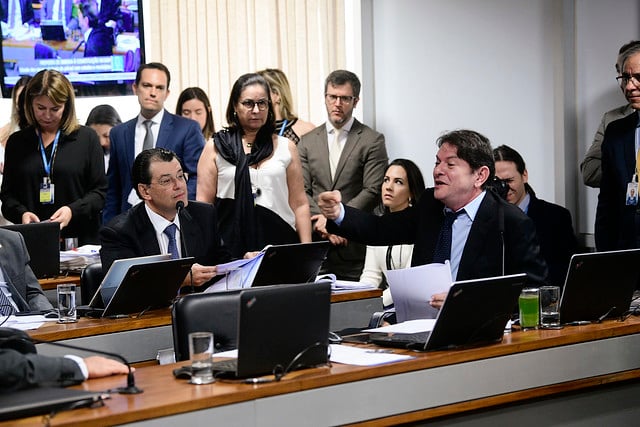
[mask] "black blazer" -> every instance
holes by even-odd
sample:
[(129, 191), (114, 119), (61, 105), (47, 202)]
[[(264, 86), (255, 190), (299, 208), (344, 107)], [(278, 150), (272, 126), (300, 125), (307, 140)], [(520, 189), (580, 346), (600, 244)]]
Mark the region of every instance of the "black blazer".
[(546, 262), (549, 269), (548, 282), (553, 285), (563, 286), (565, 280), (569, 262), (572, 255), (577, 252), (578, 247), (572, 224), (571, 213), (564, 207), (539, 199), (530, 193), (530, 202), (527, 214), (534, 222), (541, 253)]
[[(155, 231), (143, 204), (139, 203), (126, 212), (117, 216), (108, 224), (100, 229), (101, 251), (100, 250), (103, 272), (107, 272), (114, 260), (118, 259), (161, 254)], [(217, 219), (216, 210), (212, 205), (193, 201), (189, 202), (180, 215), (180, 222), (184, 238), (182, 242), (182, 254), (185, 255), (185, 243), (188, 256), (195, 257), (195, 262), (205, 265), (215, 265), (228, 261), (230, 257), (228, 252), (221, 244), (217, 226)]]
[[(456, 280), (464, 280), (503, 275), (503, 246), (504, 248), (504, 274), (527, 273), (533, 282), (544, 283), (547, 277), (547, 266), (540, 253), (533, 222), (517, 207), (508, 203), (492, 192), (487, 191), (475, 218), (463, 251)], [(433, 189), (426, 189), (417, 206), (379, 217), (345, 206), (346, 212), (340, 227), (331, 221), (328, 222), (328, 231), (368, 245), (414, 244), (412, 267), (433, 262), (435, 248), (444, 217), (443, 213), (444, 205), (433, 197)]]
[(636, 156), (635, 151), (635, 130), (639, 115), (635, 113), (611, 123), (606, 128), (602, 146), (602, 176), (596, 214), (595, 229), (595, 241), (597, 250), (601, 251), (637, 248), (635, 219), (637, 205), (626, 206), (626, 195), (627, 185), (631, 180), (635, 171)]

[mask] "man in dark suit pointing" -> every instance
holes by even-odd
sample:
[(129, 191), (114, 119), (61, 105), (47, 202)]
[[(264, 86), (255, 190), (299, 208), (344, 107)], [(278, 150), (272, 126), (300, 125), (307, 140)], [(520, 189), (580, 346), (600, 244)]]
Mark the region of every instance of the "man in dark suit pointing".
[(336, 191), (321, 193), (317, 202), (325, 216), (334, 221), (327, 224), (329, 231), (369, 245), (414, 244), (412, 266), (441, 261), (439, 257), (442, 253), (445, 217), (455, 215), (449, 234), (448, 250), (445, 259), (450, 259), (453, 280), (465, 280), (519, 273), (527, 273), (532, 282), (545, 282), (547, 274), (547, 267), (540, 254), (533, 222), (518, 208), (508, 203), (494, 192), (486, 189), (489, 181), (493, 180), (495, 171), (493, 156), (489, 140), (479, 133), (468, 130), (460, 130), (445, 134), (438, 139), (439, 148), (433, 173), (435, 187), (427, 189), (415, 207), (378, 217), (341, 204), (341, 193)]

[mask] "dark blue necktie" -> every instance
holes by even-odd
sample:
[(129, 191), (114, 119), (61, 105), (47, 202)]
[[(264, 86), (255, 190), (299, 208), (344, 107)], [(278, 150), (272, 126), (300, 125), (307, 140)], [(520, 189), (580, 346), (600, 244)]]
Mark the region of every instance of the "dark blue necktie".
[(171, 256), (171, 259), (178, 259), (179, 255), (175, 235), (177, 229), (176, 225), (172, 223), (165, 228), (164, 233), (168, 238), (169, 242), (168, 243), (168, 252)]
[(445, 217), (439, 235), (437, 244), (434, 252), (433, 263), (443, 263), (451, 258), (452, 230), (452, 226), (457, 216), (458, 216), (466, 211), (462, 209), (456, 212), (450, 211), (445, 211)]

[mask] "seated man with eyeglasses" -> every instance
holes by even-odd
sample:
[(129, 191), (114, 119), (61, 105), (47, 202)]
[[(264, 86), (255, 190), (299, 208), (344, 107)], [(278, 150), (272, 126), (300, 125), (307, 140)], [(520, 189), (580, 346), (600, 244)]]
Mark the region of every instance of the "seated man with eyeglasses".
[[(231, 257), (222, 243), (218, 232), (216, 208), (212, 205), (188, 200), (187, 191), (187, 183), (181, 162), (175, 153), (166, 149), (154, 148), (141, 152), (135, 159), (132, 170), (132, 182), (137, 195), (144, 201), (116, 217), (100, 230), (102, 268), (104, 272), (108, 271), (112, 263), (117, 259), (163, 254), (171, 254), (172, 258), (195, 257), (195, 263), (192, 267), (191, 277), (185, 277), (185, 284), (199, 286), (209, 283), (217, 274), (216, 265), (228, 261)], [(178, 203), (182, 203), (184, 207), (178, 212)]]

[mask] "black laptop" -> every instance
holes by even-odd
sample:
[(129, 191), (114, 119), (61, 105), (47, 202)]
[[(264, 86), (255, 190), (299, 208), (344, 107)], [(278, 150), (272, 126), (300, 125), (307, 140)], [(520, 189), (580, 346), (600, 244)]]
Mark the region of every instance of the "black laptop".
[(1, 227), (11, 230), (16, 231), (21, 233), (25, 242), (30, 258), (30, 264), (31, 268), (38, 279), (60, 276), (60, 224), (56, 222), (40, 222), (36, 223), (7, 225)]
[[(130, 265), (122, 281), (115, 289), (101, 287), (90, 305), (92, 309), (91, 315), (95, 317), (108, 317), (143, 312), (149, 309), (168, 307), (173, 303), (186, 276), (194, 262), (194, 258), (183, 258), (177, 259)], [(96, 300), (104, 300), (106, 304), (103, 310), (96, 308)]]
[(629, 309), (634, 291), (638, 285), (640, 278), (640, 249), (574, 254), (570, 262), (560, 302), (560, 320), (562, 324), (587, 321), (599, 321), (605, 318), (622, 316)]
[(102, 400), (109, 397), (105, 392), (92, 392), (82, 390), (63, 388), (39, 387), (24, 390), (0, 393), (0, 421), (10, 420), (32, 416), (49, 414), (61, 411), (78, 408), (103, 404)]
[(516, 308), (519, 295), (527, 280), (526, 274), (511, 275), (456, 282), (450, 288), (444, 303), (437, 317), (432, 331), (428, 332), (406, 334), (402, 333), (370, 333), (369, 342), (383, 346), (418, 349), (426, 351), (468, 347), (500, 342), (503, 336), (505, 326)]
[(325, 259), (330, 245), (329, 241), (320, 241), (316, 242), (279, 245), (273, 245), (266, 248), (265, 252), (251, 285), (252, 286), (265, 286), (279, 284), (290, 284), (314, 282)]
[(43, 20), (40, 25), (41, 32), (41, 36), (42, 40), (47, 41), (65, 41), (66, 37), (62, 21), (47, 20)]
[(322, 365), (328, 363), (328, 346), (331, 286), (329, 282), (315, 283), (291, 284), (287, 286), (271, 286), (245, 289), (238, 293), (238, 327), (237, 332), (238, 354), (237, 358), (213, 363), (216, 377), (246, 378), (274, 374), (281, 375), (295, 369)]

